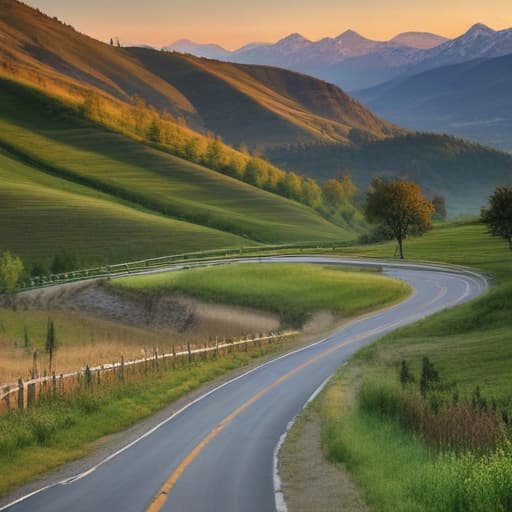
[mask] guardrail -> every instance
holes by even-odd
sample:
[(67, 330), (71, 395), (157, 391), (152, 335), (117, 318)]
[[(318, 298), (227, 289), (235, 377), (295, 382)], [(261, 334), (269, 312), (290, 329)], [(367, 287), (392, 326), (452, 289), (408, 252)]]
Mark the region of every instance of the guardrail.
[(334, 250), (338, 248), (351, 246), (354, 242), (342, 242), (338, 243), (321, 244), (316, 243), (296, 245), (292, 244), (284, 245), (271, 245), (199, 251), (166, 256), (129, 262), (96, 267), (34, 277), (22, 284), (18, 291), (24, 291), (53, 285), (111, 276), (121, 274), (154, 269), (172, 264), (185, 263), (216, 257), (232, 257), (276, 251), (285, 250), (329, 249)]
[(206, 360), (210, 358), (217, 358), (236, 351), (248, 351), (298, 334), (298, 331), (288, 331), (280, 334), (271, 333), (263, 336), (247, 336), (240, 338), (225, 339), (193, 346), (189, 342), (184, 350), (182, 345), (178, 351), (174, 345), (172, 352), (160, 354), (156, 348), (150, 356), (125, 362), (122, 357), (120, 361), (93, 367), (87, 366), (77, 371), (59, 374), (54, 373), (25, 381), (20, 378), (17, 383), (0, 387), (0, 414), (4, 414), (16, 409), (24, 409), (35, 406), (44, 397), (52, 398), (66, 396), (85, 389), (93, 389), (114, 382), (124, 383), (161, 369), (174, 369), (191, 364), (198, 360)]

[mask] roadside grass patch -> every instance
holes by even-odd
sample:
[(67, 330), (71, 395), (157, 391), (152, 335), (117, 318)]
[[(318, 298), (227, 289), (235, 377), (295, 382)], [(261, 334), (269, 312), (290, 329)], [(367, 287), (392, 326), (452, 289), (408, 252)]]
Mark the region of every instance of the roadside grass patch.
[(110, 280), (107, 285), (112, 290), (133, 295), (145, 296), (155, 294), (181, 294), (204, 300), (254, 308), (278, 314), (283, 324), (295, 327), (302, 327), (315, 312), (328, 311), (341, 317), (350, 317), (397, 301), (405, 297), (409, 292), (409, 288), (406, 284), (375, 273), (347, 271), (323, 265), (274, 263), (261, 264), (244, 263), (201, 268)]
[[(493, 448), (494, 441), (488, 439), (489, 429), (479, 432), (477, 423), (491, 419), (495, 406), (499, 416), (512, 417), (512, 318), (510, 314), (512, 291), (512, 255), (502, 240), (490, 237), (478, 222), (443, 224), (424, 237), (408, 241), (405, 247), (407, 257), (421, 260), (445, 262), (479, 268), (492, 276), (494, 285), (488, 293), (470, 303), (437, 314), (429, 318), (391, 333), (378, 342), (358, 352), (325, 394), (322, 414), (325, 446), (331, 458), (346, 464), (353, 474), (371, 506), (378, 511), (459, 512), (512, 511), (512, 456), (510, 433)], [(435, 442), (430, 445), (419, 431), (399, 421), (406, 407), (415, 408), (422, 399), (416, 394), (416, 403), (401, 403), (405, 393), (397, 382), (401, 361), (407, 361), (417, 385), (423, 357), (432, 361), (446, 385), (446, 390), (433, 393), (431, 407), (439, 406), (439, 417), (431, 418), (436, 423), (449, 422), (453, 431), (473, 432), (469, 445), (481, 439), (473, 448), (440, 447)], [(374, 257), (392, 257), (394, 244), (385, 243), (363, 248), (349, 248), (342, 253), (356, 253)], [(443, 397), (450, 393), (456, 401), (451, 416), (442, 417), (451, 406), (443, 406)], [(486, 418), (480, 418), (475, 410), (485, 403)], [(460, 422), (471, 421), (472, 425), (454, 425), (457, 416)]]

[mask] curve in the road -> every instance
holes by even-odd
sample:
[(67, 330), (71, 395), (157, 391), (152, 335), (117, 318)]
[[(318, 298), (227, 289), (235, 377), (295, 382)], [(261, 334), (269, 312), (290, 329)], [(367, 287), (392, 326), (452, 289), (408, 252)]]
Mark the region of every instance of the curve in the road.
[(359, 265), (379, 265), (387, 275), (407, 281), (415, 292), (407, 299), (397, 305), (352, 321), (327, 338), (268, 362), (212, 390), (173, 415), (148, 433), (81, 475), (62, 481), (23, 497), (5, 506), (1, 510), (51, 512), (72, 510), (78, 512), (126, 511), (227, 512), (271, 512), (275, 510), (273, 471), (273, 457), (275, 448), (291, 419), (299, 413), (308, 398), (355, 351), (394, 329), (426, 317), (440, 310), (468, 301), (484, 292), (488, 286), (486, 278), (475, 272), (437, 266), (350, 259), (300, 256), (302, 257), (260, 258), (256, 261)]

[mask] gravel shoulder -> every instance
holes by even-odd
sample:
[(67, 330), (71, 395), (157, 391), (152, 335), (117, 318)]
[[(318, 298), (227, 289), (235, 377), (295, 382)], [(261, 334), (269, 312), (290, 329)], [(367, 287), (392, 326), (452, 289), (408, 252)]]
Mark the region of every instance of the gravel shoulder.
[(368, 512), (369, 510), (349, 473), (342, 465), (332, 463), (327, 460), (322, 448), (322, 430), (319, 398), (309, 405), (299, 417), (290, 431), (279, 455), (279, 469), (284, 495), (289, 512)]

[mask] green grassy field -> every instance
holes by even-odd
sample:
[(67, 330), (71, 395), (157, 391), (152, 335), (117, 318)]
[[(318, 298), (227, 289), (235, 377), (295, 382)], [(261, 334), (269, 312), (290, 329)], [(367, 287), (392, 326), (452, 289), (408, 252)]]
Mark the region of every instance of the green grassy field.
[[(362, 381), (377, 383), (381, 388), (398, 387), (398, 362), (406, 360), (418, 379), (422, 357), (427, 356), (434, 363), (444, 382), (455, 383), (461, 398), (469, 400), (477, 385), (488, 402), (494, 400), (500, 409), (512, 411), (512, 316), (512, 255), (504, 241), (489, 237), (482, 225), (475, 223), (442, 225), (422, 238), (410, 240), (406, 247), (406, 255), (411, 258), (475, 266), (494, 276), (494, 287), (485, 295), (469, 304), (437, 314), (433, 317), (390, 334), (382, 340), (358, 353), (326, 394), (323, 414), (325, 443), (331, 457), (347, 464), (374, 509), (381, 511), (457, 511), (510, 510), (510, 487), (512, 483), (512, 454), (506, 449), (483, 458), (473, 455), (441, 454), (429, 447), (416, 435), (401, 428), (397, 420), (384, 418), (361, 407), (361, 402), (352, 400)], [(382, 244), (366, 248), (350, 248), (350, 253), (379, 257), (393, 255), (394, 244)]]
[(272, 243), (286, 243), (302, 241), (329, 241), (352, 239), (352, 233), (329, 222), (307, 207), (157, 150), (76, 118), (72, 112), (38, 94), (10, 82), (2, 81), (2, 94), (0, 98), (0, 143), (31, 164), (39, 165), (48, 171), (71, 180), (108, 193), (115, 198), (122, 199), (169, 217), (232, 233), (253, 241)]
[(200, 250), (251, 245), (252, 242), (232, 234), (174, 219), (112, 200), (107, 194), (45, 174), (0, 153), (0, 230), (2, 237), (0, 249), (7, 249), (20, 256), (28, 266), (36, 262), (42, 263), (47, 267), (56, 252), (63, 249), (75, 254), (81, 267), (124, 261), (130, 261), (156, 256)]
[(350, 272), (334, 268), (308, 264), (233, 264), (224, 266), (117, 279), (110, 282), (109, 286), (114, 290), (126, 291), (137, 294), (181, 294), (212, 302), (217, 302), (253, 308), (277, 313), (285, 324), (300, 328), (317, 311), (329, 311), (342, 317), (349, 317), (399, 300), (407, 295), (409, 287), (398, 281), (392, 280), (376, 273)]

